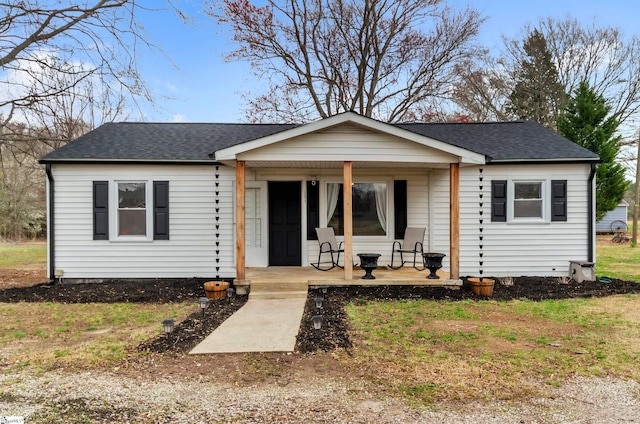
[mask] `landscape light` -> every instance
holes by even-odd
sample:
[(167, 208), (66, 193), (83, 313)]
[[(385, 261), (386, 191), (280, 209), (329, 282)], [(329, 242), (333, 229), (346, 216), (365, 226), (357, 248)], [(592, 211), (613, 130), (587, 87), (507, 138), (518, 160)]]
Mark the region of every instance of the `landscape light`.
[(235, 290), (234, 288), (230, 287), (226, 289), (227, 297), (228, 302), (230, 302), (232, 297), (233, 297)]
[(205, 314), (205, 309), (207, 308), (209, 301), (210, 300), (206, 297), (200, 297), (199, 300), (199, 304), (201, 309), (202, 315), (203, 317)]
[(169, 318), (162, 321), (163, 329), (164, 333), (168, 336), (173, 331), (174, 327), (174, 323), (175, 323), (174, 319)]
[(317, 330), (321, 329), (323, 320), (323, 317), (320, 315), (315, 315), (312, 317), (312, 321), (314, 329)]
[(324, 300), (323, 297), (317, 296), (315, 299), (315, 305), (318, 309), (322, 308), (322, 304)]
[(321, 287), (322, 293), (327, 293), (328, 289), (328, 285), (322, 285)]

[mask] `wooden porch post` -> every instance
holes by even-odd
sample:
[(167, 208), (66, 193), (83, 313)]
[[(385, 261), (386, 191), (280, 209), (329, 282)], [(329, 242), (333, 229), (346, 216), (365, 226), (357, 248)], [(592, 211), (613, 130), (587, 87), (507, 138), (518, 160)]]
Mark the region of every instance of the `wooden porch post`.
[(353, 235), (352, 212), (352, 161), (345, 161), (343, 165), (343, 209), (344, 231), (344, 280), (353, 280), (353, 252), (352, 239)]
[(236, 168), (236, 279), (241, 280), (245, 279), (245, 161), (237, 161)]
[(459, 163), (451, 163), (450, 166), (450, 279), (459, 279), (459, 260), (460, 216), (459, 192), (460, 178)]

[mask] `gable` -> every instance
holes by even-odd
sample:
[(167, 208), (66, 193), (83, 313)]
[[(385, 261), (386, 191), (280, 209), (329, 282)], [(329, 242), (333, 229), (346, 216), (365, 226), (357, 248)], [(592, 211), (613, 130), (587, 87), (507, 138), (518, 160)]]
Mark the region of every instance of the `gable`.
[(219, 150), (215, 154), (215, 159), (222, 162), (240, 160), (264, 162), (276, 160), (281, 161), (299, 161), (303, 163), (310, 161), (348, 161), (364, 163), (386, 163), (441, 164), (455, 162), (477, 164), (485, 163), (484, 155), (391, 125), (358, 115), (352, 112), (348, 112), (265, 137)]
[(329, 128), (295, 137), (237, 154), (236, 159), (251, 162), (284, 162), (334, 162), (341, 167), (343, 161), (352, 161), (362, 165), (368, 162), (380, 164), (392, 162), (428, 166), (433, 166), (439, 164), (447, 164), (458, 161), (458, 156), (429, 146), (388, 134), (361, 127), (350, 122), (346, 122)]

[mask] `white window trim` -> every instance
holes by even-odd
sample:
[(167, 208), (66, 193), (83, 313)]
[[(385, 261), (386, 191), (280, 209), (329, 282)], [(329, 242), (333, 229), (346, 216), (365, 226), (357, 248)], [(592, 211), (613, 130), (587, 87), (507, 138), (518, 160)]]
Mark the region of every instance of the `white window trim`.
[[(371, 178), (364, 177), (362, 178), (354, 178), (352, 183), (385, 183), (387, 186), (387, 223), (385, 231), (386, 235), (372, 236), (353, 236), (353, 240), (357, 241), (362, 240), (366, 241), (385, 240), (392, 240), (393, 232), (392, 234), (393, 226), (391, 225), (395, 220), (393, 203), (394, 197), (393, 187), (394, 189), (393, 179)], [(321, 213), (320, 220), (320, 227), (326, 227), (327, 225), (327, 183), (345, 183), (342, 179), (336, 177), (334, 178), (325, 178), (320, 180), (320, 209)], [(344, 235), (336, 235), (337, 240), (342, 240)]]
[[(109, 227), (110, 236), (109, 240), (115, 242), (153, 242), (153, 190), (153, 182), (150, 180), (134, 179), (136, 180), (116, 180), (110, 181), (110, 190), (111, 192), (109, 208)], [(146, 236), (130, 235), (119, 235), (118, 216), (119, 205), (118, 202), (118, 183), (144, 183), (145, 187), (146, 225)]]
[[(522, 179), (512, 179), (508, 180), (507, 189), (507, 223), (549, 223), (551, 220), (551, 201), (549, 197), (551, 192), (550, 189), (550, 179), (530, 178), (524, 178)], [(514, 217), (515, 203), (515, 183), (541, 183), (542, 216), (541, 218), (535, 217)]]

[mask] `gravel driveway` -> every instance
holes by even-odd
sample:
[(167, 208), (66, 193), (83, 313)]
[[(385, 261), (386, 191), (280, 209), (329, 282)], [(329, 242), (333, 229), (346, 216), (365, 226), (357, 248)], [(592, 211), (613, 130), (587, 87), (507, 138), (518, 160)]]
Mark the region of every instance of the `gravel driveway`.
[(132, 378), (101, 371), (70, 374), (51, 372), (37, 376), (17, 374), (0, 375), (0, 415), (25, 416), (25, 423), (80, 422), (107, 423), (115, 422), (168, 423), (235, 422), (250, 423), (415, 423), (436, 422), (459, 423), (640, 423), (640, 385), (636, 382), (617, 379), (587, 378), (576, 377), (558, 388), (548, 388), (549, 398), (533, 399), (525, 404), (497, 401), (461, 405), (453, 404), (439, 404), (427, 409), (416, 409), (393, 399), (377, 399), (368, 394), (360, 382), (333, 380), (317, 377), (307, 381), (295, 381), (283, 386), (271, 384), (231, 385), (206, 381), (159, 379), (151, 380), (142, 376)]

